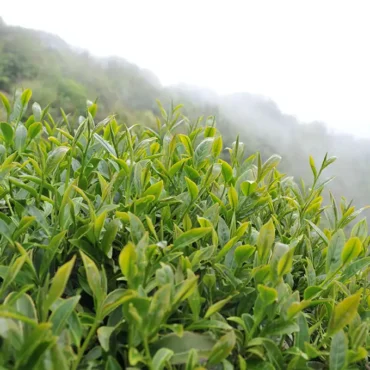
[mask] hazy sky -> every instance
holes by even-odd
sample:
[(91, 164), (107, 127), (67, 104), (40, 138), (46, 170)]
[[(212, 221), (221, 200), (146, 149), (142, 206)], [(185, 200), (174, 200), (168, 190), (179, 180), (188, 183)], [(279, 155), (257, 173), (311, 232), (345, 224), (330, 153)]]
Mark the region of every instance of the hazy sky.
[(259, 0), (186, 0), (108, 0), (102, 1), (86, 0), (25, 0), (9, 1), (1, 0), (0, 14), (7, 23), (45, 30), (57, 34), (71, 44), (85, 48), (97, 56), (118, 55), (153, 71), (164, 84), (184, 82), (214, 89), (221, 94), (243, 91), (265, 95), (275, 100), (284, 112), (292, 114), (305, 121), (321, 120), (337, 130), (370, 136), (370, 1), (366, 0), (309, 0), (273, 0), (269, 1)]

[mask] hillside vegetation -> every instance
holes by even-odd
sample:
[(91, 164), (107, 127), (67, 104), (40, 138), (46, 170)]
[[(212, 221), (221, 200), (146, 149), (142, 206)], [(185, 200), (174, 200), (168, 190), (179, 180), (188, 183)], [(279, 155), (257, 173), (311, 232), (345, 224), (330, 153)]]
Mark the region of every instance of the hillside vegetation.
[(226, 146), (230, 146), (238, 133), (244, 143), (246, 156), (259, 151), (264, 159), (278, 152), (282, 157), (281, 169), (298, 180), (310, 181), (310, 167), (306, 165), (309, 155), (322, 159), (326, 153), (338, 157), (338, 161), (326, 172), (328, 178), (336, 174), (336, 179), (328, 186), (339, 202), (341, 195), (351, 200), (359, 207), (370, 204), (370, 178), (367, 164), (370, 160), (370, 140), (360, 140), (344, 135), (330, 135), (322, 123), (300, 124), (296, 118), (282, 113), (274, 102), (266, 98), (246, 93), (235, 94), (228, 96), (219, 96), (209, 91), (186, 86), (162, 87), (157, 78), (150, 72), (142, 69), (120, 58), (96, 59), (84, 51), (73, 49), (58, 37), (43, 32), (7, 26), (0, 21), (0, 89), (9, 96), (13, 96), (16, 87), (32, 88), (33, 98), (43, 106), (51, 104), (50, 111), (56, 118), (60, 117), (60, 106), (68, 114), (83, 115), (86, 100), (98, 99), (99, 105), (98, 120), (114, 112), (121, 121), (130, 124), (140, 123), (155, 127), (155, 114), (159, 113), (155, 100), (160, 99), (166, 108), (170, 108), (171, 104), (185, 104), (184, 113), (193, 119), (201, 115), (214, 115)]
[(185, 120), (178, 105), (168, 112), (159, 105), (160, 115), (154, 128), (141, 125), (124, 126), (111, 116), (99, 121), (99, 105), (90, 102), (83, 115), (75, 119), (65, 116), (61, 120), (53, 119), (47, 108), (33, 102), (30, 108), (32, 92), (28, 89), (16, 93), (14, 104), (1, 95), (6, 117), (0, 127), (0, 368), (8, 370), (36, 370), (203, 369), (281, 370), (290, 369), (369, 369), (369, 300), (368, 277), (370, 267), (368, 227), (365, 219), (359, 220), (348, 232), (344, 229), (361, 213), (344, 201), (327, 209), (326, 229), (322, 229), (324, 175), (336, 158), (326, 156), (319, 166), (310, 158), (311, 181), (309, 187), (301, 187), (277, 170), (281, 158), (275, 154), (264, 162), (258, 153), (245, 158), (245, 145), (238, 139), (231, 143), (227, 162), (219, 158), (225, 147), (214, 120)]

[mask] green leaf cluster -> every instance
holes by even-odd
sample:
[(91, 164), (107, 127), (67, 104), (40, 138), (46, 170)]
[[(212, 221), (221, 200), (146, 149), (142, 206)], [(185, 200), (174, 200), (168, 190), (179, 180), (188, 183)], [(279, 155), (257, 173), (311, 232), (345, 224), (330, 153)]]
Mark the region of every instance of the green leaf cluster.
[(95, 119), (100, 104), (90, 104), (76, 123), (66, 116), (58, 121), (36, 103), (30, 116), (23, 118), (32, 93), (27, 90), (17, 93), (13, 103), (2, 97), (8, 118), (0, 127), (0, 369), (103, 369), (315, 369), (364, 369), (368, 367), (370, 301), (368, 281), (370, 266), (368, 227), (364, 218), (348, 231), (348, 225), (361, 213), (344, 200), (338, 205), (332, 197), (330, 206), (323, 207), (321, 174), (334, 159), (326, 156), (318, 169), (310, 159), (314, 179), (309, 187), (300, 186), (277, 170), (281, 158), (275, 155), (264, 161), (258, 153), (245, 159), (243, 144), (238, 138), (229, 150), (229, 157), (222, 159), (223, 141), (212, 120), (194, 122), (183, 117), (179, 105), (167, 113), (161, 105), (156, 129), (141, 125), (125, 126), (112, 117), (100, 121)]

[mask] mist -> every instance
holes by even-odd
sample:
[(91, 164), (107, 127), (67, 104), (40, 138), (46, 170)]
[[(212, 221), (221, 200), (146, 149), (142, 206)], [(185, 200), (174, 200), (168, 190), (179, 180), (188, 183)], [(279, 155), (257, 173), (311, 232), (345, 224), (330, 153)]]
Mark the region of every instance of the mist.
[(365, 1), (348, 2), (342, 1), (313, 1), (304, 4), (293, 1), (243, 1), (217, 2), (205, 0), (200, 2), (192, 0), (185, 3), (178, 1), (160, 0), (155, 3), (141, 0), (133, 2), (107, 0), (104, 7), (97, 7), (84, 0), (77, 2), (68, 0), (59, 5), (54, 3), (55, 13), (50, 12), (47, 17), (41, 17), (39, 11), (49, 5), (45, 0), (36, 0), (32, 2), (22, 1), (22, 12), (18, 11), (19, 3), (8, 2), (2, 6), (1, 14), (7, 23), (44, 30), (59, 35), (71, 45), (89, 50), (93, 55), (105, 57), (117, 55), (154, 72), (164, 86), (183, 83), (212, 90), (222, 95), (243, 92), (266, 96), (274, 100), (283, 112), (296, 117), (299, 122), (323, 121), (334, 132), (348, 133), (358, 137), (370, 137), (370, 113), (368, 109), (370, 78), (370, 54), (366, 48), (370, 27), (367, 17), (370, 4)]
[[(0, 89), (11, 97), (17, 87), (32, 88), (34, 99), (43, 106), (50, 104), (53, 114), (59, 115), (58, 107), (62, 107), (68, 113), (84, 112), (86, 99), (99, 101), (99, 113), (101, 118), (114, 112), (125, 123), (155, 125), (155, 115), (159, 113), (156, 103), (157, 98), (168, 108), (173, 104), (184, 104), (183, 112), (192, 119), (202, 116), (214, 115), (225, 145), (230, 146), (238, 134), (246, 146), (246, 156), (259, 151), (264, 159), (274, 154), (282, 155), (281, 171), (293, 176), (298, 181), (302, 180), (309, 186), (312, 181), (312, 173), (308, 161), (310, 154), (319, 166), (326, 154), (338, 157), (337, 161), (325, 171), (323, 180), (336, 176), (328, 188), (339, 202), (343, 196), (360, 208), (369, 204), (370, 181), (367, 165), (370, 161), (370, 127), (367, 123), (370, 114), (365, 104), (368, 74), (361, 69), (362, 58), (357, 70), (351, 63), (339, 81), (329, 89), (322, 74), (331, 65), (322, 54), (316, 54), (321, 61), (321, 74), (310, 76), (315, 67), (305, 73), (304, 69), (300, 70), (300, 79), (294, 79), (298, 70), (280, 73), (275, 68), (290, 56), (280, 51), (281, 60), (266, 60), (258, 67), (258, 62), (264, 55), (263, 50), (258, 58), (247, 62), (242, 70), (238, 67), (244, 62), (223, 51), (221, 42), (213, 56), (208, 53), (208, 43), (201, 53), (196, 53), (198, 45), (195, 41), (193, 54), (191, 31), (186, 42), (174, 44), (171, 56), (157, 45), (155, 53), (141, 38), (147, 59), (147, 63), (133, 64), (130, 43), (126, 44), (130, 59), (105, 56), (114, 53), (106, 49), (100, 49), (100, 39), (82, 44), (85, 38), (76, 38), (70, 46), (63, 35), (74, 30), (73, 13), (71, 19), (71, 29), (56, 22), (64, 31), (57, 35), (8, 25), (4, 16), (5, 24), (0, 27), (0, 68), (1, 72)], [(126, 24), (121, 31), (122, 43), (117, 42), (114, 55), (124, 54), (122, 46), (129, 36), (123, 32)], [(155, 64), (167, 58), (165, 65), (172, 63), (165, 74), (157, 74)], [(351, 80), (359, 84), (355, 94), (344, 85)], [(114, 40), (114, 21), (107, 37), (107, 48)], [(269, 87), (274, 86), (279, 92), (280, 100), (269, 93)], [(202, 78), (197, 77), (204, 71), (208, 62), (210, 67)], [(340, 117), (339, 120), (322, 119), (322, 117)], [(249, 89), (245, 80), (249, 79), (253, 89)], [(140, 36), (133, 33), (130, 37), (134, 40)], [(243, 85), (247, 86), (242, 92), (238, 92), (239, 88)], [(209, 31), (211, 46), (214, 35)], [(155, 60), (154, 68), (150, 68), (151, 60)], [(207, 85), (207, 76), (214, 76)], [(57, 30), (48, 23), (50, 31)], [(281, 102), (289, 99), (289, 106)], [(91, 27), (87, 21), (87, 34)], [(334, 78), (330, 71), (328, 79)], [(260, 48), (269, 46), (262, 43)], [(361, 79), (355, 80), (362, 72)], [(7, 7), (6, 15), (12, 6)], [(258, 79), (261, 85), (254, 84)], [(183, 73), (190, 74), (188, 79)], [(310, 85), (305, 83), (311, 78)], [(347, 71), (353, 67), (353, 73)], [(239, 49), (246, 49), (239, 44)], [(235, 83), (235, 90), (230, 86)]]

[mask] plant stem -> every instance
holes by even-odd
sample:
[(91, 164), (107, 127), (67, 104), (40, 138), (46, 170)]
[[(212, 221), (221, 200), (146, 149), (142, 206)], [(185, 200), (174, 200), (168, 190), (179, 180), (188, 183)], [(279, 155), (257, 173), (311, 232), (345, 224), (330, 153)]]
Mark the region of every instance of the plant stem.
[(151, 356), (148, 342), (148, 338), (146, 336), (143, 341), (144, 348), (147, 356), (150, 362), (152, 361), (152, 360)]
[(96, 318), (94, 323), (90, 329), (90, 330), (83, 344), (80, 348), (77, 355), (77, 358), (72, 368), (72, 370), (77, 370), (78, 368), (78, 366), (81, 361), (84, 354), (89, 344), (99, 325), (100, 320), (97, 319), (99, 318)]
[(65, 193), (67, 189), (69, 184), (70, 178), (71, 166), (73, 155), (74, 147), (73, 145), (70, 149), (70, 154), (68, 158), (68, 165), (66, 175), (65, 182), (64, 191)]

